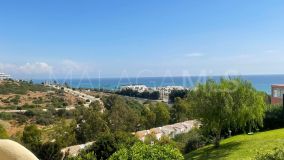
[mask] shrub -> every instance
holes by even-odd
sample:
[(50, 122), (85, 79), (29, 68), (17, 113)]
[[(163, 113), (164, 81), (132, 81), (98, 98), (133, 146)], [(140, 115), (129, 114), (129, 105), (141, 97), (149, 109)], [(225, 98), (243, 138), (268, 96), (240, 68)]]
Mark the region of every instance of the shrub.
[(41, 145), (40, 144), (38, 148), (39, 148), (36, 154), (39, 159), (44, 160), (61, 160), (61, 159), (63, 155), (61, 152), (59, 145), (57, 143), (47, 142), (49, 143), (45, 143)]
[(284, 151), (283, 149), (275, 148), (274, 151), (267, 153), (258, 153), (256, 157), (255, 156), (255, 160), (283, 160), (284, 158)]
[(284, 127), (284, 114), (283, 107), (279, 105), (269, 105), (267, 108), (264, 119), (264, 130), (268, 130), (282, 128)]
[(177, 97), (181, 98), (185, 98), (189, 92), (188, 90), (172, 90), (170, 94), (169, 93), (169, 98), (170, 102), (175, 102), (175, 100)]
[(1, 113), (0, 114), (0, 119), (5, 120), (12, 120), (13, 118), (13, 117), (12, 113), (7, 113), (3, 112)]
[(187, 133), (183, 134), (177, 135), (174, 139), (177, 143), (178, 148), (185, 154), (202, 147), (208, 143), (209, 143), (209, 140), (202, 134), (201, 130), (197, 129), (195, 129)]
[(129, 149), (124, 148), (114, 153), (109, 159), (110, 160), (134, 159), (135, 160), (150, 160), (148, 159), (159, 160), (182, 160), (184, 159), (183, 155), (179, 152), (179, 150), (169, 145), (163, 145), (165, 146), (157, 145), (148, 145), (141, 143), (143, 142), (139, 142), (137, 143)]
[(30, 149), (33, 153), (37, 153), (38, 149), (38, 147), (41, 143), (41, 132), (37, 127), (36, 125), (29, 125), (24, 128), (23, 135), (21, 139), (22, 141), (28, 149)]
[(9, 137), (5, 129), (1, 124), (0, 126), (0, 139), (5, 139)]

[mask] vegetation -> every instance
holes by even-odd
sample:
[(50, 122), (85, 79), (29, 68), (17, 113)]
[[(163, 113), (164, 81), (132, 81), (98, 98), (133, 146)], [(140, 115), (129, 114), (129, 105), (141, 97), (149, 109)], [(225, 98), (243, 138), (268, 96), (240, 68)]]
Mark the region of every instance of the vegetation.
[(264, 132), (257, 133), (253, 135), (240, 135), (229, 138), (222, 141), (219, 148), (215, 148), (213, 145), (209, 145), (195, 151), (191, 152), (187, 155), (186, 154), (186, 159), (195, 160), (204, 160), (202, 159), (215, 160), (220, 159), (224, 160), (247, 159), (253, 159), (258, 155), (261, 153), (269, 153), (274, 150), (274, 148), (280, 147), (283, 146), (284, 134), (284, 129), (278, 129), (280, 130), (275, 130)]
[(56, 143), (51, 142), (47, 142), (47, 143), (42, 144), (38, 146), (38, 150), (36, 152), (37, 157), (42, 160), (61, 160), (63, 155), (62, 154), (60, 149), (61, 149), (59, 145)]
[[(62, 157), (60, 149), (68, 146), (90, 142), (96, 142), (83, 151), (76, 157), (66, 159), (73, 160), (116, 159), (183, 159), (181, 153), (187, 154), (186, 158), (195, 159), (240, 159), (251, 157), (262, 158), (282, 156), (280, 150), (271, 151), (284, 139), (284, 135), (279, 131), (264, 132), (249, 136), (241, 135), (226, 139), (221, 141), (221, 139), (229, 137), (233, 134), (256, 131), (261, 127), (265, 130), (284, 127), (284, 115), (283, 108), (279, 106), (272, 106), (266, 107), (267, 95), (256, 91), (249, 82), (238, 79), (227, 80), (223, 79), (218, 83), (211, 80), (197, 86), (196, 90), (188, 91), (174, 91), (169, 95), (173, 103), (172, 108), (165, 103), (148, 101), (142, 104), (132, 98), (125, 97), (114, 94), (109, 94), (100, 96), (104, 104), (104, 112), (100, 102), (92, 102), (88, 108), (82, 106), (86, 101), (79, 99), (72, 99), (76, 104), (76, 110), (70, 111), (54, 108), (62, 108), (69, 105), (63, 88), (51, 93), (44, 94), (49, 98), (36, 97), (30, 98), (28, 103), (22, 102), (27, 96), (12, 91), (15, 95), (0, 99), (7, 105), (4, 109), (26, 109), (26, 113), (0, 113), (0, 118), (16, 124), (25, 126), (22, 136), (21, 132), (11, 137), (23, 144), (35, 154), (39, 159), (58, 159)], [(203, 125), (198, 129), (193, 130), (188, 133), (177, 135), (174, 139), (164, 136), (158, 141), (155, 135), (147, 135), (143, 144), (130, 133), (134, 132), (184, 121), (197, 118)], [(134, 91), (128, 91), (121, 94), (136, 97), (150, 98), (151, 93), (138, 93)], [(7, 83), (30, 85), (29, 91), (36, 88), (32, 83), (7, 81)], [(0, 138), (8, 136), (3, 127), (0, 126)], [(48, 110), (42, 111), (41, 106), (45, 106)], [(268, 148), (263, 148), (269, 140)], [(246, 148), (252, 148), (252, 152), (247, 151)], [(214, 145), (220, 147), (215, 149)], [(265, 154), (256, 154), (260, 152)]]
[(171, 117), (172, 117), (171, 121), (174, 123), (182, 122), (187, 120), (192, 119), (193, 115), (192, 114), (192, 108), (190, 108), (188, 102), (184, 99), (179, 98), (181, 97), (177, 97), (175, 100), (175, 102), (173, 106), (170, 111), (171, 113)]
[(108, 158), (114, 153), (118, 150), (125, 147), (129, 148), (135, 144), (135, 142), (138, 142), (138, 139), (137, 139), (132, 135), (128, 133), (122, 132), (117, 132), (113, 134), (109, 134), (101, 135), (93, 145), (86, 150), (87, 153), (95, 153), (96, 159), (106, 159)]
[(116, 92), (117, 94), (126, 96), (135, 97), (143, 98), (147, 99), (156, 100), (160, 98), (160, 93), (158, 91), (148, 92), (150, 91), (145, 91), (141, 93), (137, 91), (130, 89), (124, 89)]
[(178, 98), (182, 99), (186, 98), (189, 92), (189, 90), (172, 90), (170, 94), (169, 95), (169, 101), (174, 103), (177, 97)]
[(140, 142), (137, 143), (129, 149), (125, 148), (122, 149), (113, 154), (109, 159), (110, 160), (133, 160), (131, 159), (147, 160), (151, 159), (153, 160), (157, 159), (170, 160), (174, 160), (172, 159), (178, 160), (182, 160), (184, 159), (182, 155), (178, 150), (173, 147), (169, 145), (162, 145), (164, 146), (158, 145), (147, 145)]
[(175, 141), (177, 146), (179, 149), (183, 154), (187, 154), (188, 153), (204, 146), (207, 144), (211, 143), (210, 142), (209, 138), (203, 135), (202, 131), (199, 129), (195, 129), (191, 131), (190, 132), (178, 135), (174, 138), (174, 142)]
[(30, 82), (24, 81), (20, 81), (18, 82), (11, 80), (8, 81), (2, 81), (4, 82), (0, 84), (0, 94), (21, 94), (19, 95), (27, 94), (28, 91), (36, 91), (45, 92), (49, 89), (40, 84), (34, 84)]
[(264, 122), (264, 128), (262, 129), (267, 130), (283, 128), (284, 126), (284, 115), (283, 106), (277, 105), (268, 105), (267, 109), (265, 113)]
[(263, 121), (265, 109), (265, 102), (263, 94), (256, 91), (249, 82), (238, 79), (227, 80), (225, 79), (221, 79), (220, 83), (216, 83), (216, 82), (212, 80), (208, 80), (205, 85), (198, 85), (196, 89), (189, 94), (188, 98), (195, 115), (200, 121), (203, 129), (207, 131), (213, 137), (215, 146), (218, 147), (220, 143), (222, 131), (227, 130), (229, 133), (232, 129), (234, 131), (247, 129), (250, 133), (252, 128), (257, 128), (263, 125)]
[(26, 147), (30, 149), (30, 150), (34, 152), (32, 153), (37, 153), (38, 151), (38, 146), (40, 146), (42, 142), (42, 141), (41, 137), (42, 133), (37, 127), (36, 125), (29, 125), (24, 128), (22, 139), (21, 139), (23, 143), (24, 143)]
[(275, 148), (274, 151), (273, 151), (266, 153), (259, 153), (256, 157), (255, 159), (258, 160), (283, 160), (284, 158), (284, 151), (283, 149)]
[(4, 127), (0, 124), (0, 139), (4, 139), (9, 138), (9, 137)]

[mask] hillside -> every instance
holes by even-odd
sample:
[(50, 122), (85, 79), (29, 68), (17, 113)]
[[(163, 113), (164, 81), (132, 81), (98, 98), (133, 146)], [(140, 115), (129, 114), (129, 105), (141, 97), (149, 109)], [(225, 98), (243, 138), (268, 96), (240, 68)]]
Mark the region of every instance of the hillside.
[(221, 144), (220, 148), (216, 149), (211, 145), (202, 148), (198, 150), (192, 152), (187, 155), (186, 154), (186, 159), (190, 160), (194, 159), (195, 160), (205, 160), (203, 159), (214, 160), (220, 159), (225, 160), (231, 160), (240, 159), (244, 160), (248, 159), (252, 159), (257, 155), (255, 154), (266, 152), (272, 150), (277, 147), (283, 146), (284, 138), (284, 129), (277, 129), (279, 130), (274, 130), (265, 132), (261, 132), (254, 135), (242, 135), (236, 136), (226, 139), (221, 142)]

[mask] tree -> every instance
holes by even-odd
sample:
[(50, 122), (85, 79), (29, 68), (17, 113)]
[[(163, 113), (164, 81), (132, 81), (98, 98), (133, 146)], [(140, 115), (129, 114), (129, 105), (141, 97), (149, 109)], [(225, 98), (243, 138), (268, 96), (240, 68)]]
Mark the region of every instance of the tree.
[(208, 80), (204, 85), (200, 84), (197, 86), (196, 90), (190, 92), (188, 100), (196, 116), (200, 121), (203, 126), (202, 128), (204, 129), (214, 137), (214, 143), (217, 148), (220, 143), (222, 130), (235, 130), (249, 128), (255, 128), (259, 126), (262, 126), (265, 108), (264, 96), (260, 93), (255, 90), (249, 82), (238, 79), (232, 79), (228, 80), (224, 79), (221, 79), (220, 83), (216, 83), (216, 82), (212, 80)]
[(4, 127), (0, 124), (0, 139), (5, 139), (9, 137)]
[(59, 144), (51, 142), (47, 142), (49, 143), (45, 143), (41, 145), (40, 144), (37, 150), (37, 153), (36, 154), (39, 159), (44, 160), (61, 160), (63, 155), (61, 152), (61, 149)]
[(125, 100), (125, 99), (122, 98), (117, 96), (115, 97), (111, 97), (111, 100), (108, 101), (113, 101), (109, 104), (112, 104), (107, 108), (111, 108), (108, 111), (108, 119), (109, 125), (112, 131), (136, 131), (138, 127), (140, 121), (139, 116), (135, 111), (135, 110), (130, 108), (127, 104)]
[(185, 121), (189, 119), (190, 117), (191, 119), (190, 112), (190, 108), (187, 102), (179, 97), (177, 97), (173, 106), (171, 109), (171, 115), (173, 123), (176, 123)]
[(179, 150), (175, 148), (170, 145), (162, 145), (164, 146), (158, 145), (148, 145), (141, 143), (143, 142), (139, 142), (129, 149), (124, 148), (114, 153), (109, 159), (110, 160), (126, 160), (128, 159), (151, 160), (161, 159), (166, 160), (182, 160), (184, 159), (183, 155), (179, 152)]
[(76, 144), (76, 131), (75, 133), (76, 127), (76, 123), (77, 122), (73, 121), (69, 124), (66, 123), (66, 121), (62, 120), (54, 127), (54, 131), (52, 136), (56, 141), (57, 144), (62, 148)]
[(108, 129), (107, 123), (104, 119), (101, 113), (91, 108), (85, 108), (81, 107), (83, 108), (79, 108), (76, 113), (76, 122), (78, 126), (78, 127), (75, 132), (76, 132), (76, 139), (78, 143), (86, 143), (86, 142), (95, 140), (98, 136), (100, 134), (109, 132), (109, 127)]
[(175, 102), (176, 98), (182, 98), (183, 99), (184, 97), (185, 99), (189, 91), (187, 90), (172, 90), (169, 95), (169, 98), (170, 102)]
[(21, 139), (24, 144), (35, 153), (36, 153), (37, 149), (37, 148), (41, 143), (41, 132), (37, 127), (36, 125), (29, 125), (24, 128), (23, 135), (22, 139)]
[(125, 147), (128, 148), (129, 148), (135, 144), (138, 140), (137, 138), (130, 134), (125, 132), (116, 132), (112, 134), (107, 134), (101, 135), (93, 145), (86, 150), (86, 153), (94, 153), (96, 157), (96, 159), (106, 159), (110, 157), (113, 153), (120, 149)]
[[(146, 104), (141, 113), (142, 118), (141, 119), (142, 123), (144, 127), (144, 129), (149, 129), (155, 126), (156, 120), (156, 114), (150, 109), (154, 107), (147, 106), (149, 105), (147, 104)], [(152, 105), (151, 103), (150, 105)]]
[(156, 124), (154, 125), (158, 126), (162, 126), (168, 124), (170, 119), (170, 114), (169, 109), (167, 105), (167, 104), (159, 102), (160, 103), (158, 103), (154, 106), (153, 111), (156, 115)]

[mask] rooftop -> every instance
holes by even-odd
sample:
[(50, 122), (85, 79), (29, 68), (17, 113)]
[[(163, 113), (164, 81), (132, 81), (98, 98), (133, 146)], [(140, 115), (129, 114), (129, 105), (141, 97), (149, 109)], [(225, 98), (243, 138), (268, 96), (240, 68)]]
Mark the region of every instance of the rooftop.
[(284, 84), (273, 84), (270, 86), (275, 87), (284, 87)]

